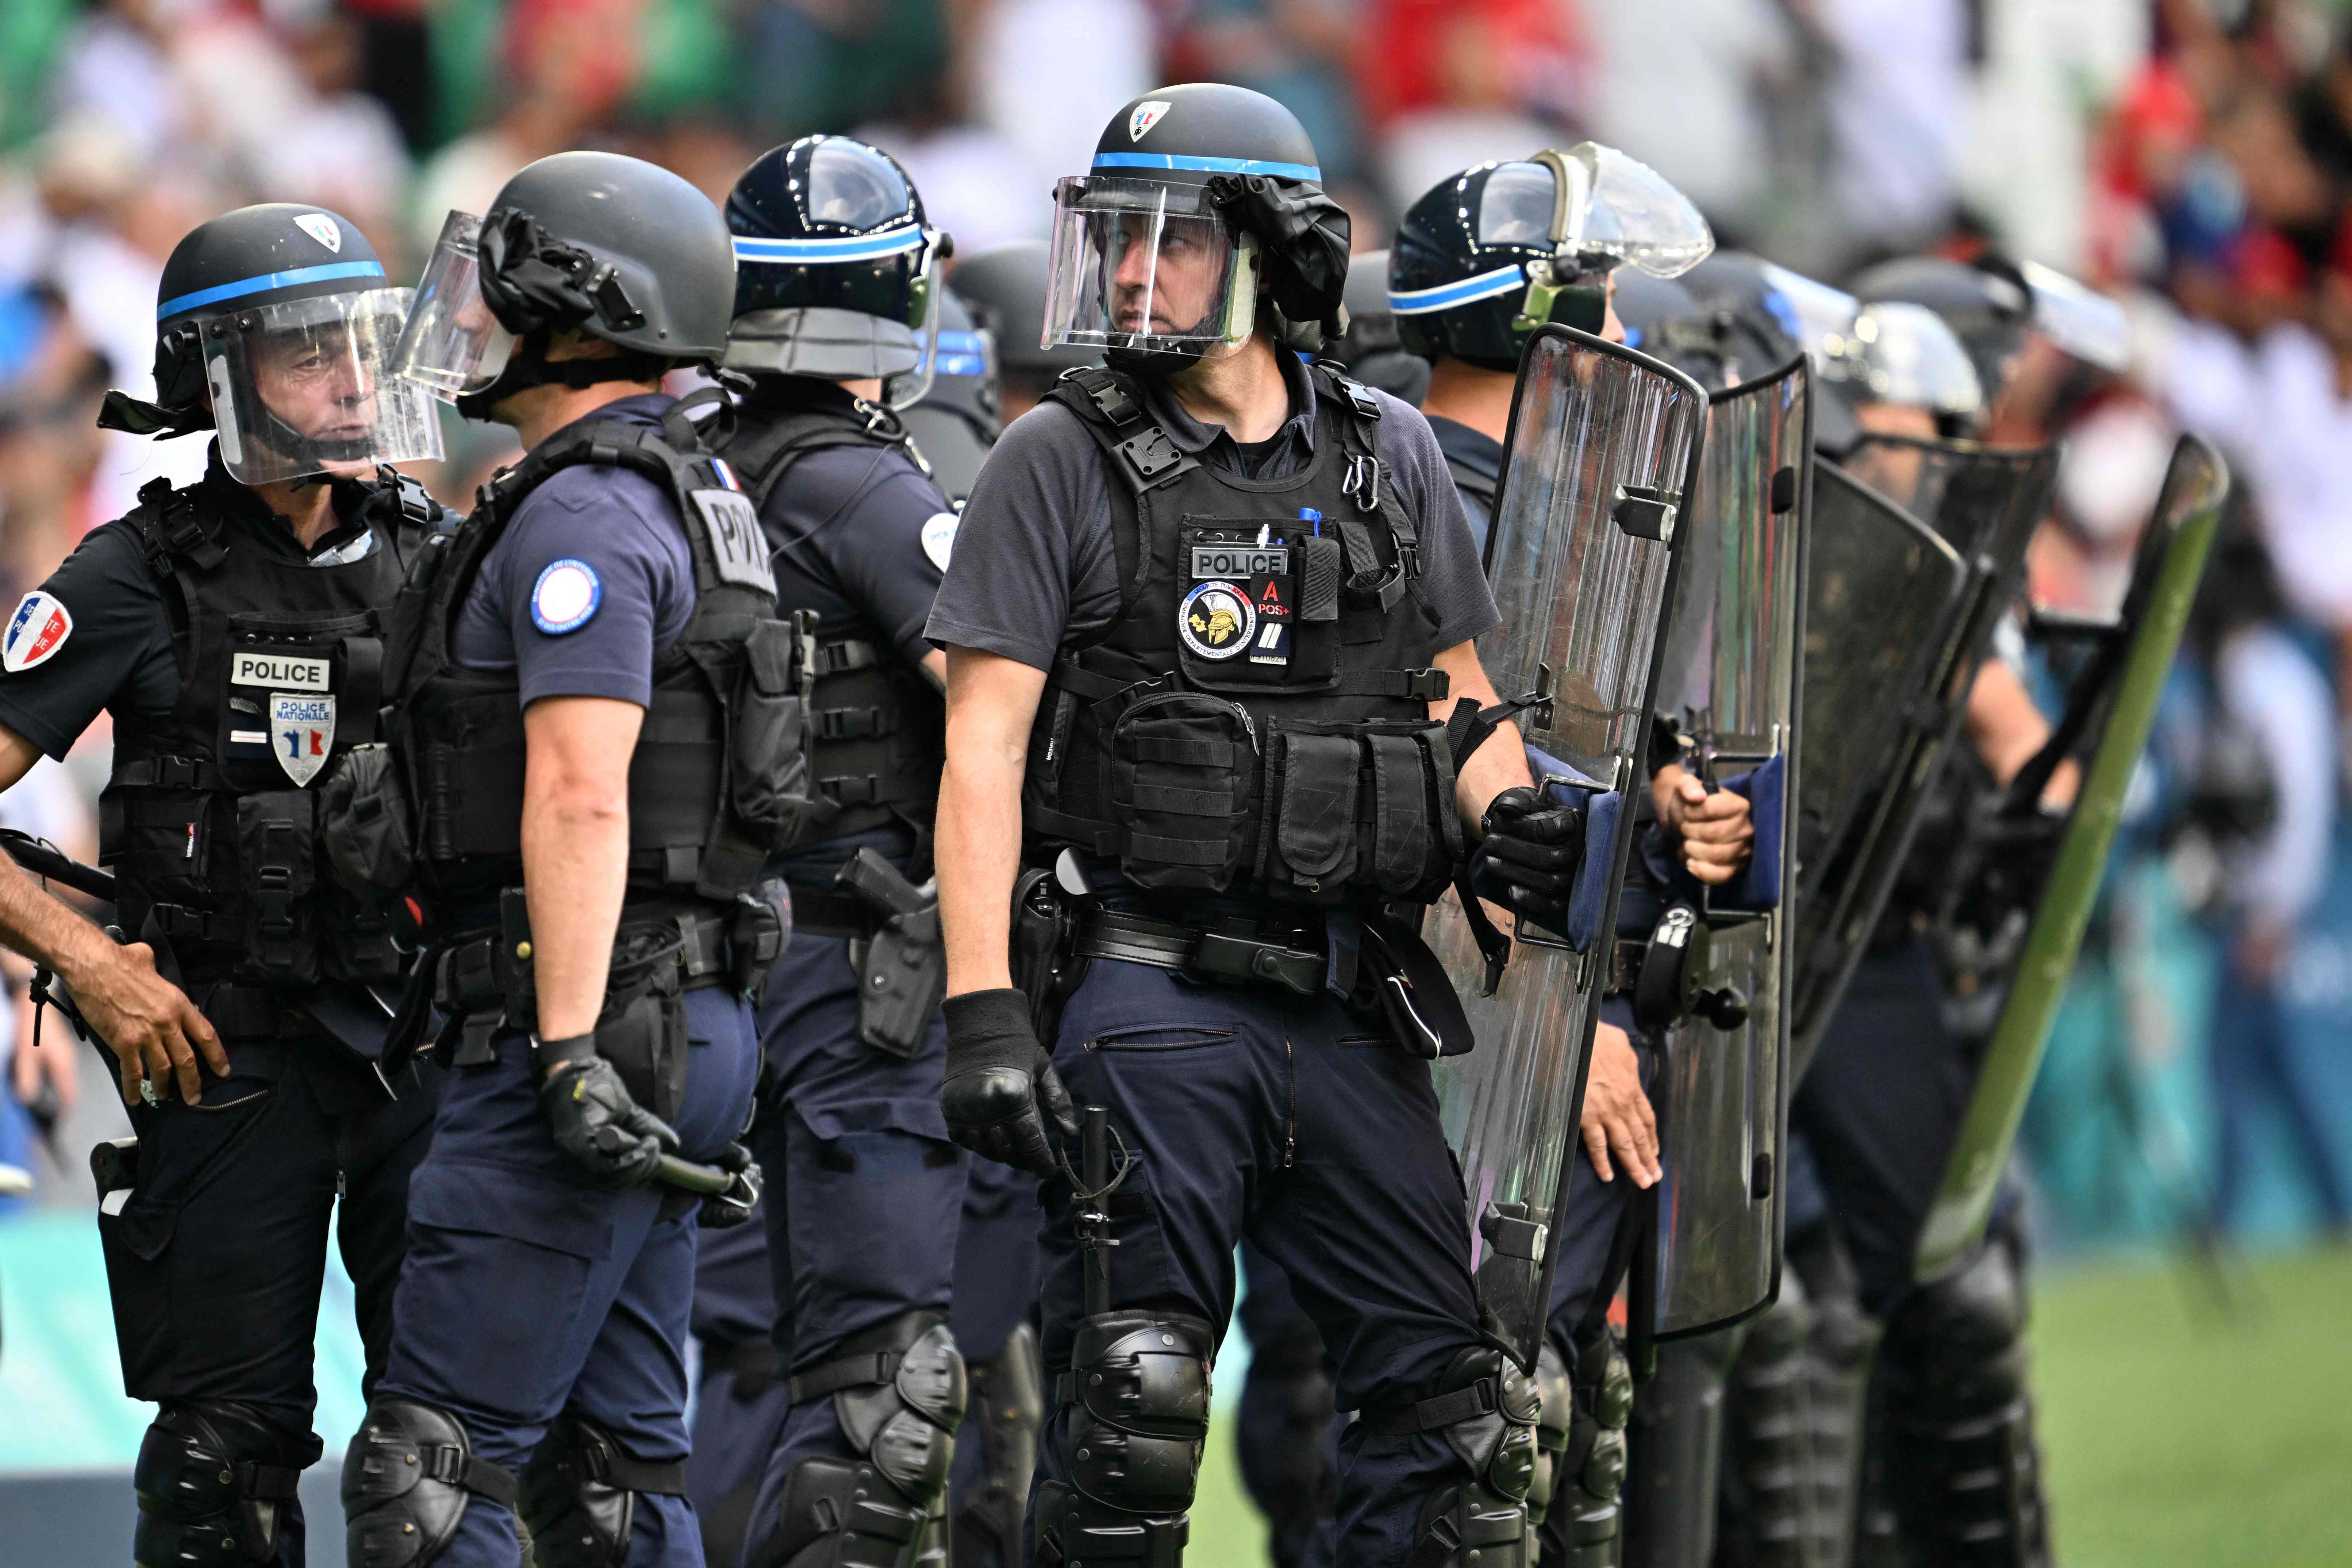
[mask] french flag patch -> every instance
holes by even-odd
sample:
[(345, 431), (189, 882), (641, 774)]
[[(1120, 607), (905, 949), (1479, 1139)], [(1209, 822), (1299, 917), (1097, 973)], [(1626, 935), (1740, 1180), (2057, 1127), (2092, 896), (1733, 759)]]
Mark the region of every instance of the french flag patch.
[(715, 457), (709, 459), (711, 467), (723, 488), (729, 490), (740, 491), (741, 488), (730, 467), (725, 459)]
[(72, 632), (73, 621), (65, 605), (47, 593), (38, 590), (26, 594), (12, 616), (4, 637), (0, 635), (0, 669), (13, 674), (39, 666), (62, 647)]

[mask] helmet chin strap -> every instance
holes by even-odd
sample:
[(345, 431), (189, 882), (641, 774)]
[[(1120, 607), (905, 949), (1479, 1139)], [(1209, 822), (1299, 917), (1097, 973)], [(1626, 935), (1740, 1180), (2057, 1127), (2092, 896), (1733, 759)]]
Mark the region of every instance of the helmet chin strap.
[(525, 335), (516, 345), (505, 366), (489, 384), (477, 392), (458, 395), (454, 405), (462, 418), (477, 422), (488, 421), (495, 405), (514, 395), (538, 385), (559, 384), (575, 390), (615, 380), (657, 380), (672, 362), (657, 356), (625, 350), (616, 356), (551, 361), (546, 358), (550, 329), (539, 328)]

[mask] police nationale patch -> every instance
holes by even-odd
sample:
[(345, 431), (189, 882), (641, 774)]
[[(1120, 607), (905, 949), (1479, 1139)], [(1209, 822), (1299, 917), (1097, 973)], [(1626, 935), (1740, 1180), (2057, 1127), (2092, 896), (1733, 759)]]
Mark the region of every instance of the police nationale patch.
[(536, 581), (530, 605), (534, 625), (543, 633), (559, 636), (578, 629), (593, 618), (601, 605), (602, 587), (600, 577), (586, 562), (566, 557), (548, 564)]
[(62, 603), (42, 590), (26, 594), (11, 617), (4, 636), (0, 636), (0, 668), (10, 674), (34, 668), (54, 656), (68, 638), (74, 626), (71, 616)]
[(331, 752), (335, 727), (336, 698), (330, 696), (272, 694), (268, 700), (269, 738), (272, 752), (279, 766), (298, 786), (305, 786), (323, 768)]
[(1257, 619), (1244, 587), (1223, 581), (1199, 584), (1186, 595), (1180, 606), (1177, 627), (1184, 644), (1201, 658), (1220, 660), (1238, 656), (1248, 645)]
[(920, 531), (921, 546), (929, 559), (943, 573), (949, 568), (959, 517), (956, 513), (944, 511), (934, 514), (926, 521)]
[(1168, 100), (1147, 100), (1136, 106), (1130, 115), (1129, 128), (1131, 142), (1139, 142), (1142, 136), (1164, 117), (1171, 106)]
[(339, 254), (342, 239), (340, 226), (334, 217), (323, 213), (313, 212), (299, 215), (292, 220), (298, 227), (331, 251)]

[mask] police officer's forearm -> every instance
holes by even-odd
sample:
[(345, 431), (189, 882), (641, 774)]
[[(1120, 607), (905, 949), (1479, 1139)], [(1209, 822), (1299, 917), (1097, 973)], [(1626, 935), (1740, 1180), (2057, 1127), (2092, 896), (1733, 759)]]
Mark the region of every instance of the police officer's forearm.
[(634, 704), (609, 699), (567, 697), (541, 700), (526, 710), (526, 773), (521, 834), (524, 881), (530, 920), (538, 1036), (545, 1039), (571, 1038), (593, 1031), (600, 1011), (626, 880), (628, 847), (627, 769), (644, 712)]
[(1012, 894), (1020, 865), (1021, 794), (1030, 727), (1044, 684), (1044, 673), (1000, 657), (957, 647), (948, 657), (946, 754), (937, 819), (936, 855), (950, 995), (1011, 986), (1008, 944)]
[[(47, 966), (74, 986), (86, 982), (113, 955), (114, 944), (98, 927), (50, 895), (5, 855), (0, 855), (0, 942), (14, 952)], [(0, 726), (0, 794), (16, 785), (40, 759), (40, 751), (33, 742), (5, 726)]]
[[(1533, 784), (1526, 761), (1524, 742), (1515, 723), (1506, 721), (1465, 762), (1457, 775), (1457, 803), (1466, 824), (1475, 835), (1493, 798), (1505, 789)], [(1478, 659), (1474, 643), (1462, 643), (1438, 655), (1433, 664), (1450, 677), (1448, 697), (1431, 704), (1431, 718), (1443, 721), (1451, 718), (1455, 703), (1465, 697), (1475, 700), (1482, 709), (1494, 706), (1500, 700)]]

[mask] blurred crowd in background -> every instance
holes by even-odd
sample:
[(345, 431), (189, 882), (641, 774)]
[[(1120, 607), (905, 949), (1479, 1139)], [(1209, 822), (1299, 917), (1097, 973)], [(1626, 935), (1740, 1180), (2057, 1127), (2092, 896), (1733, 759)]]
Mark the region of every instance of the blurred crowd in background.
[[(607, 146), (668, 164), (719, 199), (757, 152), (805, 132), (851, 132), (898, 155), (963, 253), (1046, 232), (1053, 179), (1080, 170), (1109, 114), (1158, 81), (1223, 79), (1276, 96), (1307, 123), (1363, 251), (1383, 246), (1414, 196), (1464, 165), (1591, 137), (1622, 147), (1680, 184), (1735, 246), (1832, 282), (1891, 254), (1990, 247), (2058, 267), (2126, 300), (2137, 349), (2130, 374), (2102, 379), (2042, 349), (1999, 413), (1996, 440), (2069, 440), (2060, 498), (2032, 558), (2041, 602), (2089, 610), (2113, 600), (2179, 428), (2217, 438), (2241, 479), (2231, 535), (2213, 571), (2027, 1136), (2046, 1231), (2061, 1243), (2346, 1226), (2352, 1094), (2352, 883), (2336, 847), (2343, 710), (2352, 689), (2352, 6), (2305, 0), (0, 0), (0, 589), (11, 604), (158, 473), (184, 482), (202, 470), (202, 440), (154, 444), (92, 425), (106, 386), (148, 396), (155, 285), (171, 246), (195, 222), (254, 200), (318, 203), (359, 223), (397, 278), (413, 278), (449, 208), (478, 212), (526, 162), (571, 146)], [(45, 766), (0, 801), (0, 817), (89, 854), (89, 804), (106, 770), (102, 726), (62, 769)], [(107, 1134), (109, 1083), (88, 1058), (25, 1049), (19, 1025), (14, 1096), (41, 1108), (79, 1103), (66, 1151)], [(423, 478), (454, 505), (513, 449), (502, 432), (450, 422), (448, 462)]]

